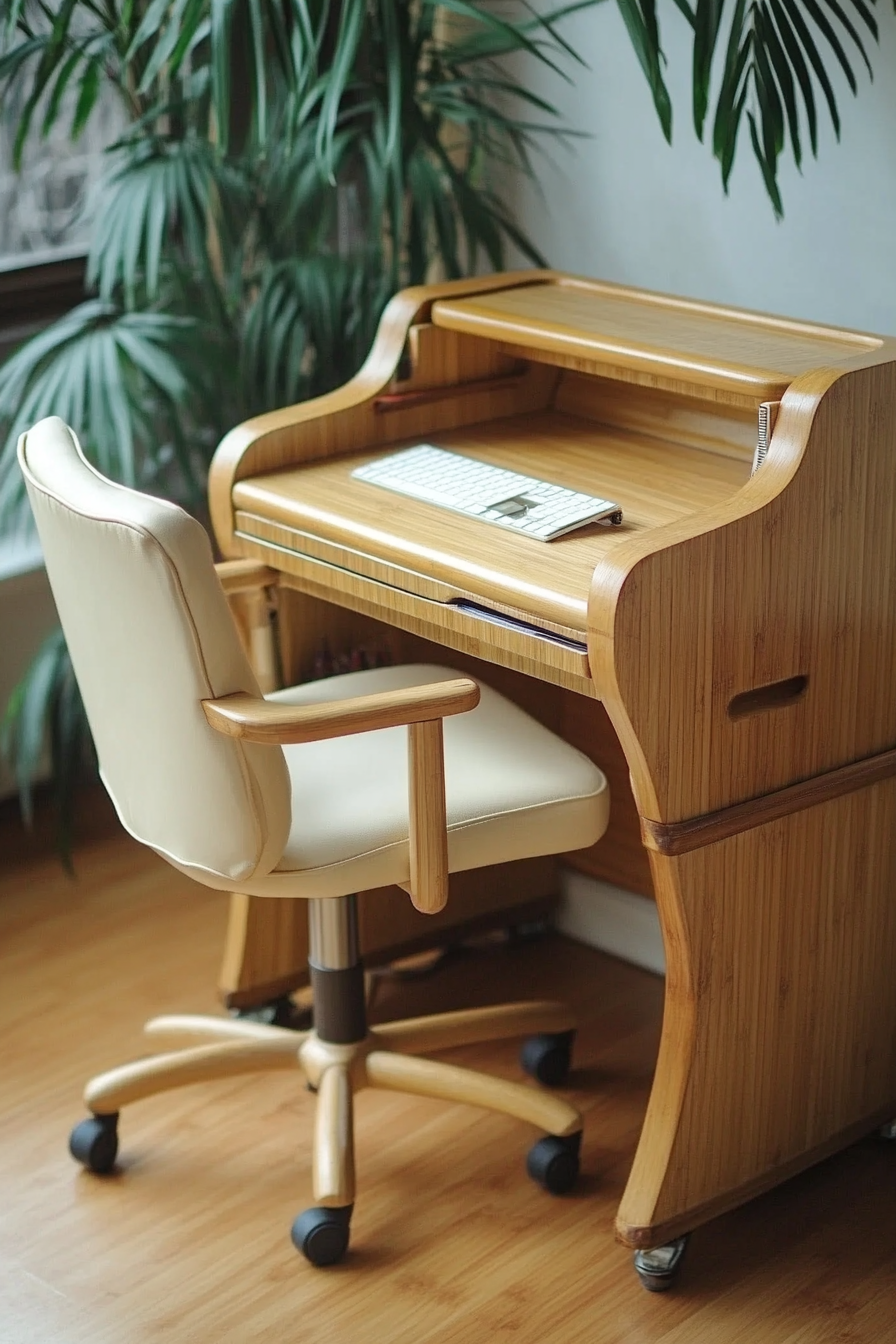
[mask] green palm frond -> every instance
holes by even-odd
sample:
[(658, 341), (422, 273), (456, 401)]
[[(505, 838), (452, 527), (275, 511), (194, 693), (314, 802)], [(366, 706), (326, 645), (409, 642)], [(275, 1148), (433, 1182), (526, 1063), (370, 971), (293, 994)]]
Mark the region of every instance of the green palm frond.
[(780, 160), (788, 146), (797, 167), (801, 167), (805, 137), (814, 156), (818, 148), (818, 100), (824, 99), (837, 138), (841, 130), (836, 91), (828, 66), (837, 67), (854, 95), (859, 88), (854, 65), (858, 59), (870, 75), (869, 43), (878, 41), (878, 28), (872, 7), (876, 0), (831, 0), (738, 0), (729, 6), (730, 18), (726, 28), (724, 0), (696, 0), (694, 11), (694, 122), (701, 139), (709, 109), (714, 56), (725, 46), (712, 130), (713, 151), (720, 163), (726, 191), (734, 162), (739, 130), (746, 116), (751, 142), (774, 211), (780, 216), (784, 210), (777, 178)]
[(24, 148), (36, 118), (41, 113), (40, 133), (46, 137), (61, 116), (71, 115), (70, 138), (77, 139), (98, 104), (102, 88), (111, 88), (131, 115), (138, 116), (143, 109), (133, 92), (133, 81), (126, 78), (123, 61), (128, 39), (129, 16), (134, 12), (133, 0), (125, 0), (120, 8), (115, 0), (105, 0), (103, 7), (78, 0), (5, 0), (0, 10), (0, 109), (15, 96), (20, 104), (16, 117), (13, 164), (20, 167)]
[[(325, 253), (336, 237), (338, 208), (338, 188), (326, 179), (315, 156), (315, 128), (312, 122), (289, 131), (279, 127), (275, 130), (269, 152), (256, 167), (255, 177), (258, 241), (262, 253), (277, 261), (299, 256), (307, 257)], [(341, 132), (335, 143), (337, 179), (344, 182), (346, 177), (344, 168), (351, 143), (349, 132)]]
[[(571, 50), (557, 29), (562, 18), (585, 5), (576, 3), (538, 13), (527, 4), (514, 7), (498, 0), (420, 0), (347, 0), (335, 13), (329, 53), (324, 52), (299, 101), (292, 99), (292, 134), (298, 136), (313, 124), (313, 153), (321, 178), (335, 190), (347, 181), (362, 192), (369, 247), (383, 246), (392, 289), (423, 277), (422, 252), (431, 260), (433, 248), (447, 274), (476, 267), (481, 256), (500, 266), (510, 234), (503, 215), (493, 214), (487, 202), (477, 211), (460, 182), (474, 179), (486, 154), (530, 172), (530, 151), (541, 136), (559, 132), (557, 109), (513, 76), (496, 59), (525, 52), (559, 71)], [(457, 173), (444, 168), (446, 146), (456, 146), (448, 158), (467, 160)], [(543, 119), (531, 122), (516, 109), (538, 110)], [(448, 12), (462, 22), (437, 22), (437, 11)], [(466, 246), (459, 257), (457, 221)], [(447, 224), (448, 211), (455, 215), (455, 228)]]
[(672, 128), (672, 110), (670, 97), (663, 76), (664, 57), (661, 47), (655, 0), (616, 0), (640, 65), (649, 85), (658, 117), (666, 140), (671, 142)]
[[(199, 133), (211, 133), (221, 153), (229, 151), (235, 119), (234, 102), (249, 108), (249, 119), (241, 128), (242, 144), (262, 153), (270, 132), (269, 109), (275, 88), (286, 87), (300, 100), (317, 74), (317, 63), (335, 7), (326, 0), (150, 0), (145, 5), (128, 0), (5, 0), (0, 9), (0, 101), (17, 91), (23, 108), (17, 115), (15, 161), (18, 166), (35, 117), (43, 110), (41, 130), (45, 136), (63, 112), (66, 91), (77, 89), (71, 131), (79, 133), (96, 107), (102, 87), (110, 87), (122, 101), (131, 122), (147, 124), (159, 135), (173, 122)], [(234, 82), (239, 81), (239, 99), (234, 99)]]
[(94, 82), (97, 65), (106, 53), (111, 39), (108, 22), (95, 22), (91, 15), (84, 24), (78, 0), (63, 0), (55, 9), (48, 12), (37, 4), (16, 4), (4, 6), (0, 55), (0, 107), (14, 90), (22, 89), (23, 105), (18, 115), (13, 148), (14, 165), (20, 167), (24, 147), (36, 115), (44, 102), (43, 134), (47, 133), (60, 113), (66, 87), (79, 85), (79, 92), (72, 132), (82, 129), (95, 103)]
[(388, 298), (375, 266), (365, 265), (363, 258), (346, 259), (333, 254), (312, 259), (287, 259), (265, 269), (255, 300), (246, 314), (242, 345), (242, 373), (247, 403), (258, 409), (291, 404), (323, 393), (346, 382), (361, 364), (373, 339), (376, 321)]
[(224, 162), (209, 143), (192, 136), (179, 141), (164, 141), (153, 137), (121, 146), (118, 152), (121, 159), (97, 190), (102, 204), (94, 227), (88, 259), (87, 284), (97, 287), (102, 298), (111, 299), (121, 287), (128, 307), (135, 307), (137, 294), (151, 302), (158, 300), (165, 262), (175, 256), (208, 281), (215, 281), (215, 258), (210, 255), (209, 230), (214, 226), (220, 247), (233, 246), (245, 228), (251, 201), (251, 188), (239, 166)]
[(197, 321), (188, 318), (149, 312), (123, 312), (110, 303), (91, 299), (30, 340), (0, 368), (0, 518), (11, 519), (25, 508), (22, 480), (15, 463), (15, 447), (20, 434), (44, 416), (55, 414), (77, 427), (86, 451), (105, 474), (128, 485), (145, 485), (164, 467), (170, 479), (169, 489), (188, 500), (199, 501), (203, 497), (205, 463), (198, 460), (187, 430), (191, 400), (200, 397), (203, 370), (196, 358)]

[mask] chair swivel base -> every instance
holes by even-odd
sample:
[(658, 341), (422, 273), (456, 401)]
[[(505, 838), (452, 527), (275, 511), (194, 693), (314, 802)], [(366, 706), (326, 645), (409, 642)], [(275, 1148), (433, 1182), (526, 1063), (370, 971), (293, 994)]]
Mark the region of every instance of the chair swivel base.
[(528, 1174), (551, 1194), (570, 1191), (578, 1175), (582, 1121), (579, 1112), (565, 1100), (524, 1084), (499, 1079), (458, 1066), (419, 1057), (422, 1052), (516, 1036), (530, 1036), (522, 1051), (522, 1067), (535, 1078), (556, 1085), (566, 1080), (574, 1031), (573, 1017), (564, 1004), (535, 1001), (406, 1020), (369, 1029), (363, 1040), (342, 1045), (321, 1040), (315, 1031), (298, 1032), (252, 1021), (184, 1016), (155, 1018), (145, 1025), (148, 1035), (204, 1042), (123, 1065), (93, 1079), (85, 1090), (85, 1102), (93, 1114), (74, 1127), (69, 1142), (73, 1157), (98, 1175), (113, 1170), (117, 1153), (117, 1119), (122, 1106), (188, 1083), (276, 1069), (298, 1070), (316, 1096), (313, 1154), (313, 1194), (316, 1205), (298, 1216), (292, 1227), (292, 1241), (313, 1265), (329, 1265), (343, 1258), (348, 1247), (350, 1218), (355, 1199), (353, 1124), (353, 1095), (368, 1086), (455, 1102), (466, 1102), (527, 1121), (546, 1133), (528, 1153)]

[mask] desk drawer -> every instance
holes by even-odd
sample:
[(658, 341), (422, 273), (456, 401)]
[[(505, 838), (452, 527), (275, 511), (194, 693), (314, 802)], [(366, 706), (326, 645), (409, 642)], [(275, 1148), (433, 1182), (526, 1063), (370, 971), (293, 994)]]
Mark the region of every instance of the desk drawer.
[(457, 600), (475, 603), (475, 596), (439, 585), (446, 590), (442, 601), (400, 588), (306, 554), (295, 546), (299, 539), (287, 526), (238, 512), (236, 534), (246, 555), (266, 561), (281, 572), (283, 585), (375, 618), (486, 661), (518, 670), (593, 698), (596, 694), (589, 667), (587, 652), (581, 632), (545, 627), (543, 634), (532, 624), (516, 620), (508, 613), (493, 609), (501, 624), (489, 619), (490, 611), (463, 609), (454, 604)]

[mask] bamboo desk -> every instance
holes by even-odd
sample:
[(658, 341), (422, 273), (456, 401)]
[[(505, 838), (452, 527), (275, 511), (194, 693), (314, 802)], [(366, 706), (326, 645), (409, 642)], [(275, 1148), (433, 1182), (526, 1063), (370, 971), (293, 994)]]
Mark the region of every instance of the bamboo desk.
[[(441, 647), (447, 658), (475, 657), (486, 680), (520, 673), (519, 684), (575, 703), (580, 726), (607, 714), (614, 730), (598, 760), (630, 778), (660, 913), (667, 958), (666, 1005), (657, 1069), (643, 1131), (616, 1224), (622, 1241), (637, 1248), (663, 1244), (834, 1151), (896, 1114), (896, 525), (892, 499), (896, 414), (896, 342), (541, 272), (525, 272), (407, 290), (389, 305), (368, 363), (347, 386), (323, 398), (258, 418), (230, 432), (217, 452), (211, 478), (212, 516), (224, 555), (262, 560), (276, 571), (280, 590)], [(621, 528), (594, 526), (548, 545), (353, 481), (351, 467), (389, 446), (429, 440), (619, 501), (626, 517)], [(759, 416), (771, 431), (765, 463), (751, 474)], [(488, 620), (494, 611), (520, 622), (511, 630)], [(256, 944), (266, 916), (252, 903)]]

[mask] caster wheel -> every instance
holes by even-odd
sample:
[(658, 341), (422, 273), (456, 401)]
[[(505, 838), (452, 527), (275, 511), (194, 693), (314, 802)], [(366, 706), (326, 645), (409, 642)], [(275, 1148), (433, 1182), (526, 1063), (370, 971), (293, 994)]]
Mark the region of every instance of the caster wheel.
[(651, 1292), (666, 1292), (672, 1285), (677, 1277), (689, 1239), (687, 1235), (676, 1239), (665, 1245), (648, 1250), (635, 1252), (633, 1261), (636, 1272), (643, 1287)]
[(879, 1127), (878, 1133), (882, 1139), (889, 1141), (896, 1141), (896, 1120), (892, 1120)]
[(294, 1245), (312, 1264), (321, 1267), (337, 1263), (344, 1257), (349, 1243), (350, 1221), (353, 1205), (342, 1208), (330, 1208), (314, 1207), (305, 1211), (296, 1218), (291, 1229), (291, 1237)]
[(546, 1086), (553, 1087), (562, 1086), (569, 1074), (572, 1048), (575, 1035), (574, 1030), (562, 1033), (536, 1035), (526, 1040), (521, 1048), (520, 1060), (521, 1066), (527, 1074)]
[(82, 1121), (72, 1129), (69, 1140), (69, 1148), (73, 1157), (88, 1169), (98, 1174), (107, 1174), (114, 1168), (118, 1147), (117, 1127), (118, 1113), (108, 1115), (92, 1116)]
[(568, 1193), (574, 1185), (579, 1173), (579, 1156), (581, 1141), (581, 1132), (564, 1138), (548, 1136), (538, 1141), (529, 1152), (527, 1159), (527, 1171), (530, 1177), (551, 1194), (560, 1195)]

